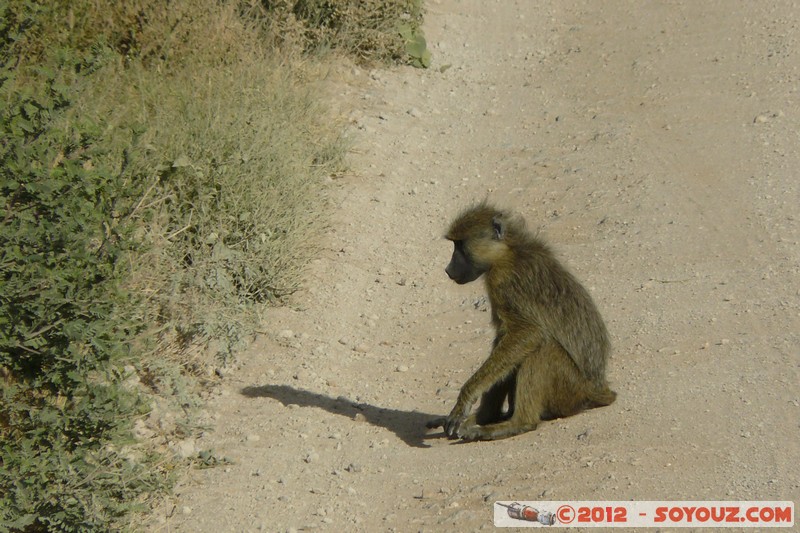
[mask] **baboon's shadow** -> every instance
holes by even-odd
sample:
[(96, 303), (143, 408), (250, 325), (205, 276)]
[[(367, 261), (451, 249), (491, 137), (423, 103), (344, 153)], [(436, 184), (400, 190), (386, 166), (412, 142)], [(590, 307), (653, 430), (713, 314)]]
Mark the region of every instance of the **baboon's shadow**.
[[(317, 407), (332, 413), (353, 419), (357, 414), (361, 414), (371, 424), (385, 428), (393, 432), (408, 445), (414, 447), (425, 448), (431, 446), (424, 443), (426, 436), (425, 423), (437, 416), (415, 411), (407, 411), (378, 407), (367, 404), (354, 402), (341, 397), (333, 398), (325, 395), (283, 385), (266, 385), (262, 386), (249, 386), (242, 389), (241, 394), (250, 398), (272, 398), (286, 405), (295, 404), (302, 407)], [(437, 436), (431, 434), (428, 438)]]

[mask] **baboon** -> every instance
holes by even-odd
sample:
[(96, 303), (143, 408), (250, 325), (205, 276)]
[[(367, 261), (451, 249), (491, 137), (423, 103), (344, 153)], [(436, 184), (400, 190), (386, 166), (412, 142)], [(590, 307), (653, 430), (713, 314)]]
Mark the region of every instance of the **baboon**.
[[(572, 415), (584, 409), (608, 405), (615, 401), (616, 393), (608, 388), (605, 373), (610, 346), (607, 330), (599, 312), (587, 291), (559, 262), (545, 243), (527, 231), (523, 220), (483, 202), (462, 212), (451, 224), (445, 237), (454, 243), (453, 257), (445, 270), (449, 277), (458, 284), (470, 283), (483, 275), (491, 309), (491, 320), (496, 332), (491, 352), (488, 358), (461, 388), (456, 404), (449, 415), (429, 422), (427, 428), (443, 427), (447, 437), (468, 440), (488, 440), (505, 438), (536, 429), (539, 421)], [(480, 398), (481, 402), (475, 413), (469, 415), (473, 404)]]

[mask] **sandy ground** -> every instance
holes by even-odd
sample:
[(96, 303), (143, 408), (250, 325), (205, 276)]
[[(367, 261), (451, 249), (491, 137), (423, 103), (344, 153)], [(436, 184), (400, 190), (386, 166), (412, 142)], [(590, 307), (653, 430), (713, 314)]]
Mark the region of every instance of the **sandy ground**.
[[(666, 2), (429, 0), (425, 29), (436, 61), (431, 69), (343, 70), (335, 85), (338, 104), (350, 117), (353, 138), (352, 173), (336, 181), (331, 192), (336, 214), (322, 254), (311, 266), (309, 289), (266, 317), (265, 333), (215, 390), (207, 408), (215, 423), (194, 445), (232, 459), (232, 464), (192, 472), (154, 521), (153, 530), (191, 532), (301, 531), (463, 531), (491, 529), (494, 500), (800, 500), (800, 56), (800, 6), (795, 2), (670, 1)], [(450, 218), (467, 205), (484, 197), (521, 213), (586, 285), (604, 314), (614, 345), (608, 378), (619, 396), (615, 405), (543, 424), (534, 432), (503, 441), (461, 444), (424, 429), (425, 420), (449, 412), (461, 385), (487, 355), (492, 335), (481, 282), (457, 287), (443, 273), (452, 247), (441, 237)]]

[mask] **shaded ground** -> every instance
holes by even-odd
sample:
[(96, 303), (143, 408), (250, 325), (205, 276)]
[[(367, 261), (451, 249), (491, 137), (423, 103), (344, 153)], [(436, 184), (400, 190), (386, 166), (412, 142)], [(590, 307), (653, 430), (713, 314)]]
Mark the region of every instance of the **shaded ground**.
[[(242, 359), (242, 368), (224, 379), (208, 406), (216, 426), (195, 444), (233, 459), (233, 464), (192, 472), (153, 526), (160, 531), (277, 531), (315, 529), (370, 531), (465, 531), (491, 528), (493, 500), (800, 500), (800, 248), (798, 242), (800, 144), (800, 10), (788, 2), (558, 2), (443, 0), (430, 2), (425, 27), (436, 62), (431, 70), (343, 71), (337, 85), (342, 107), (349, 106), (356, 145), (352, 159), (354, 174), (337, 182), (335, 223), (326, 238), (326, 251), (312, 266), (312, 289), (268, 316), (266, 333)], [(443, 273), (451, 249), (441, 236), (448, 221), (465, 204), (486, 197), (521, 212), (550, 242), (592, 294), (606, 317), (615, 347), (608, 377), (620, 397), (613, 406), (542, 424), (534, 433), (499, 442), (458, 444), (423, 430), (426, 419), (448, 412), (462, 383), (487, 355), (492, 335), (481, 283), (457, 287)]]

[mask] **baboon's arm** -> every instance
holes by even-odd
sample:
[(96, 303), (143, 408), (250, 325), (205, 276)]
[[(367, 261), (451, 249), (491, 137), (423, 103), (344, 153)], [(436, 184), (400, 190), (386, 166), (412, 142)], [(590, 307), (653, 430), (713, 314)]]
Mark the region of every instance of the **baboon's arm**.
[(496, 383), (506, 377), (527, 357), (539, 349), (542, 343), (542, 335), (537, 331), (528, 330), (521, 334), (508, 333), (496, 339), (495, 346), (487, 359), (462, 387), (455, 405), (444, 424), (445, 433), (450, 437), (457, 436), (458, 432), (475, 402)]

